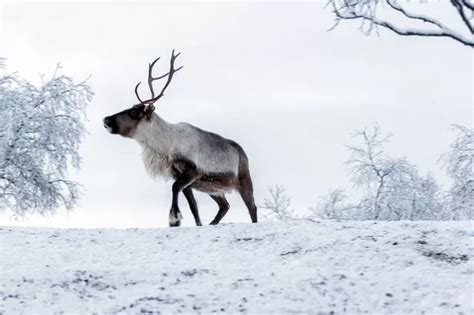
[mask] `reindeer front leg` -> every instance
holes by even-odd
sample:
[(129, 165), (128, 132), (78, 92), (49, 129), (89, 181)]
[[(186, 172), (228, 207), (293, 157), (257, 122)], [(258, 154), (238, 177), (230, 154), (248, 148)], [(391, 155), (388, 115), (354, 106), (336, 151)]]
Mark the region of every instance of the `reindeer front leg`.
[(170, 227), (180, 226), (181, 221), (183, 217), (179, 208), (178, 203), (178, 197), (180, 192), (187, 187), (193, 183), (198, 177), (198, 173), (194, 164), (190, 162), (181, 161), (173, 163), (173, 167), (177, 172), (176, 180), (173, 184), (172, 189), (173, 196), (172, 201), (169, 217), (169, 223)]

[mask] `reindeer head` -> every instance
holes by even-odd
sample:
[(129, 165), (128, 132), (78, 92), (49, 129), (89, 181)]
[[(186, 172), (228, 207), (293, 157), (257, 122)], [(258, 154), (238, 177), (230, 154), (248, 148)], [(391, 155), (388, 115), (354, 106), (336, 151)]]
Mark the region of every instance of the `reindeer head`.
[[(135, 94), (140, 103), (134, 105), (130, 108), (110, 116), (108, 116), (103, 119), (104, 126), (111, 134), (119, 134), (125, 137), (132, 137), (138, 125), (142, 123), (145, 123), (150, 120), (155, 109), (154, 103), (163, 96), (166, 89), (170, 84), (174, 74), (176, 72), (183, 68), (183, 66), (176, 69), (174, 67), (174, 61), (181, 53), (175, 54), (173, 49), (170, 61), (170, 69), (168, 73), (154, 78), (152, 72), (154, 66), (161, 57), (159, 57), (149, 64), (148, 71), (148, 84), (151, 95), (151, 99), (143, 100), (141, 99), (138, 93), (138, 89), (141, 83), (140, 81), (135, 88)], [(154, 81), (159, 80), (167, 77), (167, 80), (159, 94), (155, 96), (153, 85)]]

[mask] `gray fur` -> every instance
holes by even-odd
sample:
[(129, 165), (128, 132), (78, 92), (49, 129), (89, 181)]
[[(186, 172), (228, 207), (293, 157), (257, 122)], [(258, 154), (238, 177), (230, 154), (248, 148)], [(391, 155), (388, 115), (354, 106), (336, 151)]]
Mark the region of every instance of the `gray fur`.
[(180, 159), (184, 159), (194, 163), (200, 173), (207, 174), (232, 174), (238, 177), (241, 150), (234, 142), (212, 133), (200, 129), (187, 123), (172, 124), (167, 122), (154, 113), (150, 120), (142, 120), (137, 126), (133, 134), (132, 138), (138, 141), (142, 148), (142, 157), (147, 171), (154, 177), (159, 176), (171, 179), (173, 162)]

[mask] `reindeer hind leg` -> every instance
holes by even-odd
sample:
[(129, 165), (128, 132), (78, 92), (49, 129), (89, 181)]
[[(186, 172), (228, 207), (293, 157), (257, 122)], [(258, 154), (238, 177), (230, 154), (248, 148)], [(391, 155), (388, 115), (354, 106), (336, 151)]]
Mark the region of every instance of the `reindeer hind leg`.
[(244, 202), (248, 209), (251, 219), (252, 223), (256, 223), (258, 222), (257, 213), (257, 208), (255, 204), (254, 198), (253, 187), (252, 181), (250, 176), (247, 171), (246, 173), (241, 176), (239, 176), (239, 192)]
[(220, 222), (227, 212), (229, 210), (230, 206), (227, 200), (224, 195), (210, 195), (210, 196), (219, 206), (219, 210), (217, 214), (210, 224), (211, 225), (216, 225)]

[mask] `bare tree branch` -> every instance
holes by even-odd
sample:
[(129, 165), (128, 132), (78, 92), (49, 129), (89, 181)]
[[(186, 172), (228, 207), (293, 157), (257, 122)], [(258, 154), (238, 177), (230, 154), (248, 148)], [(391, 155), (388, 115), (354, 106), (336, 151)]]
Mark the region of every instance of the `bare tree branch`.
[[(358, 1), (352, 0), (329, 0), (328, 4), (331, 5), (333, 11), (336, 17), (336, 23), (328, 30), (332, 30), (339, 24), (341, 20), (361, 20), (360, 28), (362, 32), (367, 35), (381, 27), (403, 36), (440, 37), (444, 37), (449, 38), (470, 47), (474, 47), (473, 28), (473, 21), (474, 17), (472, 12), (474, 5), (467, 0), (451, 0), (450, 4), (456, 9), (463, 22), (468, 28), (469, 34), (465, 35), (456, 31), (441, 21), (425, 15), (412, 13), (401, 6), (397, 0), (362, 0)], [(404, 27), (396, 24), (386, 18), (382, 18), (377, 15), (377, 9), (380, 4), (387, 4), (386, 8), (403, 16), (408, 20), (426, 23), (432, 26), (432, 29), (428, 29), (412, 27)], [(468, 17), (468, 11), (472, 13)]]
[(452, 5), (455, 7), (464, 23), (472, 34), (474, 31), (474, 23), (470, 20), (472, 20), (472, 8), (471, 11), (471, 18), (468, 18), (465, 11), (465, 6), (462, 4), (464, 3), (463, 1), (455, 0), (451, 0)]
[(474, 10), (474, 2), (472, 2), (468, 0), (461, 0), (461, 1), (465, 7), (466, 6), (468, 9), (473, 10)]

